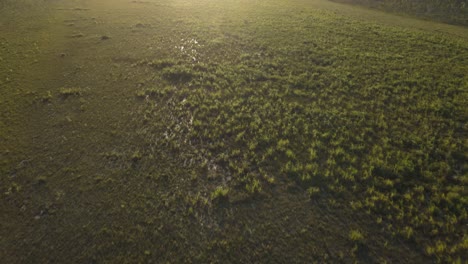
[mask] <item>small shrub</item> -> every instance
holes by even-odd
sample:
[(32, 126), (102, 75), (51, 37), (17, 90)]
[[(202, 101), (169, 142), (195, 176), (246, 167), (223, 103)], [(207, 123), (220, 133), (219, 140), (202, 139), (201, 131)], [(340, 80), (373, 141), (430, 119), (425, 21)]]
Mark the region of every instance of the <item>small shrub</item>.
[(223, 198), (227, 196), (229, 192), (229, 189), (225, 187), (219, 186), (211, 194), (211, 199), (214, 200), (221, 198)]
[(261, 192), (261, 185), (259, 181), (260, 180), (255, 179), (250, 183), (246, 184), (246, 190), (250, 193), (257, 193)]
[(364, 235), (358, 230), (353, 230), (355, 229), (351, 230), (349, 234), (349, 238), (351, 241), (358, 242), (363, 242), (364, 240)]
[(307, 190), (308, 195), (311, 197), (318, 195), (320, 192), (320, 188), (316, 187), (309, 187)]

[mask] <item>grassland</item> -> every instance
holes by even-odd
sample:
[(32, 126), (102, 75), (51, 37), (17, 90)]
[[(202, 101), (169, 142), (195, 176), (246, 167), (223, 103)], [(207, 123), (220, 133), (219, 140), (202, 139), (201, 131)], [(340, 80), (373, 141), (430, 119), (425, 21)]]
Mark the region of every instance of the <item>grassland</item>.
[(417, 1), (386, 0), (381, 1), (371, 0), (334, 0), (342, 3), (357, 4), (377, 9), (420, 17), (420, 18), (467, 26), (468, 24), (468, 6), (466, 1), (462, 0), (439, 0)]
[[(143, 262), (303, 263), (464, 262), (468, 257), (467, 211), (468, 95), (468, 29), (406, 18), (324, 1), (211, 1), (86, 1), (76, 0), (21, 6), (23, 16), (2, 20), (6, 37), (1, 38), (0, 72), (2, 103), (0, 126), (1, 165), (0, 192), (0, 256), (9, 263), (54, 262), (124, 263)], [(34, 23), (27, 19), (39, 9), (41, 14)], [(8, 18), (8, 9), (0, 10)]]

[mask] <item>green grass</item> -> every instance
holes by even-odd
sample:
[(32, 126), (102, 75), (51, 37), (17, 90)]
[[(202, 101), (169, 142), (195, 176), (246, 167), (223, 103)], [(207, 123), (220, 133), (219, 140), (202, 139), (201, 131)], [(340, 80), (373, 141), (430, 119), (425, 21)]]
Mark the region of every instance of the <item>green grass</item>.
[[(75, 259), (79, 261), (126, 262), (130, 261), (207, 262), (275, 262), (355, 262), (453, 262), (466, 259), (467, 246), (466, 223), (468, 219), (465, 187), (468, 180), (467, 143), (468, 47), (466, 29), (451, 27), (449, 33), (430, 31), (431, 23), (415, 29), (409, 21), (394, 23), (399, 17), (387, 15), (381, 20), (371, 20), (370, 11), (322, 1), (158, 1), (146, 2), (91, 3), (59, 7), (67, 12), (58, 19), (68, 26), (71, 20), (76, 28), (64, 27), (53, 37), (65, 43), (42, 53), (41, 63), (55, 65), (58, 73), (44, 73), (34, 66), (17, 67), (27, 79), (34, 79), (32, 68), (50, 78), (44, 87), (28, 87), (34, 94), (16, 92), (12, 85), (8, 98), (10, 107), (16, 99), (41, 94), (46, 104), (31, 104), (26, 101), (12, 112), (31, 113), (24, 123), (32, 126), (19, 139), (35, 139), (18, 162), (5, 162), (1, 169), (11, 176), (1, 178), (1, 190), (9, 203), (4, 207), (8, 216), (51, 222), (7, 221), (8, 225), (42, 245), (36, 249), (27, 241), (15, 243), (13, 234), (4, 236), (11, 252), (31, 252), (17, 258), (6, 252), (0, 252), (14, 261), (50, 261), (45, 249), (67, 239), (73, 240), (79, 250), (57, 252), (56, 259)], [(46, 225), (57, 227), (64, 232), (43, 236)], [(51, 22), (42, 28), (44, 37), (58, 27)], [(84, 38), (68, 38), (74, 32), (83, 32)], [(104, 32), (113, 37), (103, 42), (99, 37)], [(16, 131), (2, 132), (2, 138), (10, 138)], [(12, 215), (19, 206), (26, 216)], [(58, 100), (53, 94), (63, 98), (77, 97), (81, 100)], [(63, 52), (71, 56), (46, 57)]]
[(357, 210), (362, 210), (371, 215), (394, 235), (414, 242), (424, 247), (439, 249), (426, 251), (429, 255), (448, 260), (461, 255), (464, 250), (463, 224), (466, 220), (466, 200), (461, 199), (467, 179), (466, 155), (467, 147), (464, 134), (466, 129), (467, 49), (466, 42), (437, 35), (340, 17), (326, 11), (298, 12), (264, 9), (266, 15), (251, 19), (249, 26), (241, 27), (242, 23), (230, 27), (230, 34), (237, 37), (224, 40), (226, 46), (243, 47), (242, 51), (234, 49), (221, 55), (218, 45), (202, 40), (213, 38), (204, 31), (203, 25), (191, 29), (191, 35), (196, 36), (203, 45), (196, 50), (200, 54), (216, 54), (210, 58), (200, 57), (195, 63), (185, 56), (154, 73), (156, 81), (176, 86), (174, 93), (161, 101), (171, 100), (166, 110), (176, 117), (167, 126), (180, 128), (172, 137), (160, 139), (171, 146), (176, 156), (190, 156), (199, 161), (208, 160), (233, 177), (230, 189), (243, 184), (248, 193), (260, 192), (270, 184), (261, 175), (274, 175), (276, 179), (291, 178), (312, 194), (319, 188), (336, 197), (341, 205), (359, 203)]
[(349, 239), (356, 242), (362, 242), (364, 239), (364, 237), (362, 233), (358, 230), (351, 230), (349, 234)]
[(227, 196), (230, 190), (222, 187), (217, 187), (213, 193), (211, 195), (211, 199), (213, 200), (220, 199)]

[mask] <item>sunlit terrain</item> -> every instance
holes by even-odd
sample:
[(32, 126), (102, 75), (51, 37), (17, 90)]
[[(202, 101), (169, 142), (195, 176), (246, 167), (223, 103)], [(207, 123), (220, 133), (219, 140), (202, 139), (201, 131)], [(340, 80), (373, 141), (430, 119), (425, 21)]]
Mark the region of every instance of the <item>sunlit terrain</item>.
[(428, 21), (322, 0), (194, 0), (83, 0), (0, 1), (0, 263), (454, 263), (468, 260), (467, 206), (468, 158), (468, 28)]

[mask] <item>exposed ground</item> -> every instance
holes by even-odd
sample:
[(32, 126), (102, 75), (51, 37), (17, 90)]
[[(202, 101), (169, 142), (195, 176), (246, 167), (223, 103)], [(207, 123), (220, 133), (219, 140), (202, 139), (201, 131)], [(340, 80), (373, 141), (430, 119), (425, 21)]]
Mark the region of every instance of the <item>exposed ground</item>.
[(319, 0), (223, 1), (150, 0), (146, 1), (114, 0), (3, 1), (0, 9), (0, 259), (6, 263), (160, 263), (164, 262), (225, 263), (385, 263), (465, 262), (468, 257), (467, 213), (468, 81), (468, 28), (395, 16), (371, 10)]

